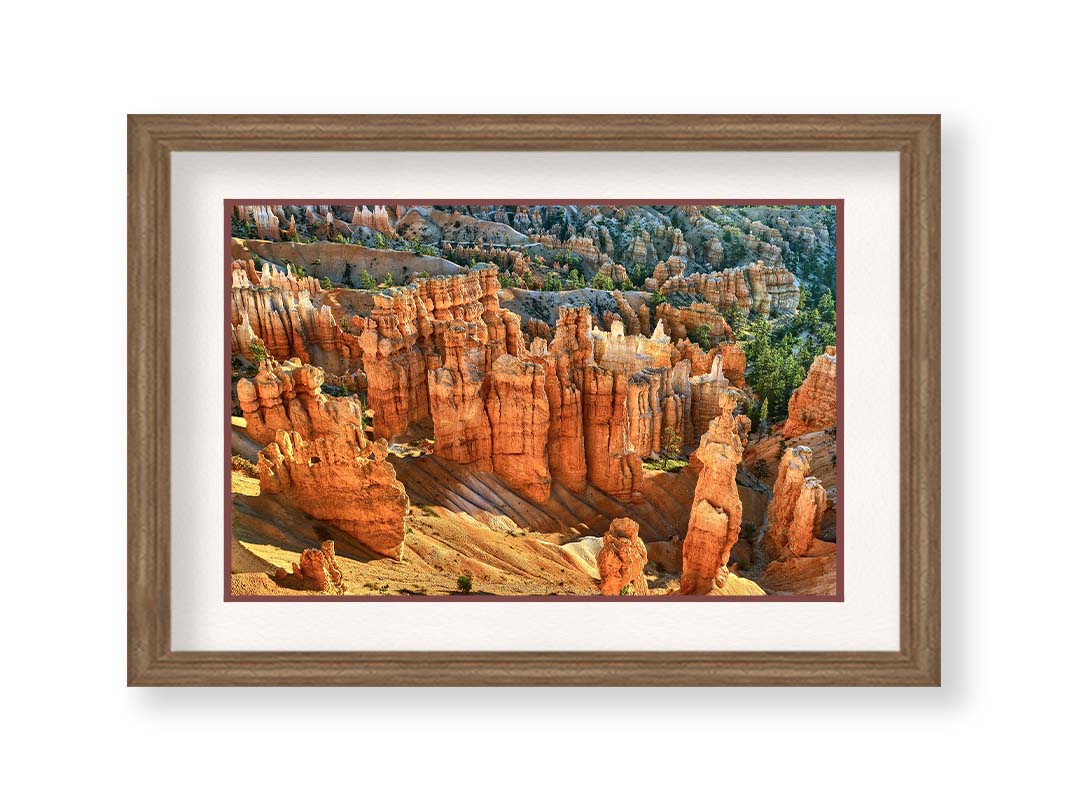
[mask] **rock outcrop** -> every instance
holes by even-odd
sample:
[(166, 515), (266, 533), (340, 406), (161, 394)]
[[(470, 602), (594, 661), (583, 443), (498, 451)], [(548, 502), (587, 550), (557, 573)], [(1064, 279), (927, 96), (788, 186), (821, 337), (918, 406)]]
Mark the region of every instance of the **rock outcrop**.
[(431, 416), (434, 424), (435, 454), (458, 463), (471, 464), (474, 469), (488, 471), (492, 465), (492, 434), (483, 396), (484, 364), (484, 351), (474, 337), (468, 323), (452, 323), (444, 334), (444, 364), (439, 368), (430, 370), (427, 376)]
[(253, 263), (247, 260), (236, 260), (232, 263), (231, 306), (232, 344), (234, 353), (250, 361), (257, 360), (252, 345), (258, 339), (270, 355), (279, 360), (297, 358), (306, 363), (313, 363), (332, 373), (343, 374), (359, 370), (361, 366), (361, 350), (357, 336), (347, 329), (349, 320), (336, 318), (331, 307), (324, 304), (324, 291), (316, 278), (298, 277), (290, 271), (283, 272), (265, 262), (258, 273)]
[(768, 525), (762, 541), (764, 549), (771, 560), (782, 560), (802, 556), (808, 551), (819, 530), (827, 504), (827, 494), (819, 479), (810, 476), (812, 450), (804, 445), (787, 449), (780, 461), (779, 468), (768, 513)]
[(551, 478), (548, 461), (549, 403), (546, 388), (546, 371), (542, 364), (505, 354), (495, 361), (489, 376), (486, 408), (491, 429), (492, 447), (492, 469), (510, 487), (537, 503), (547, 502), (551, 488)]
[(666, 303), (662, 303), (656, 307), (656, 318), (661, 321), (674, 341), (692, 337), (704, 327), (711, 345), (733, 340), (733, 332), (723, 316), (711, 303), (694, 303), (688, 307), (678, 308)]
[(544, 366), (546, 378), (545, 386), (549, 407), (548, 459), (551, 475), (572, 492), (582, 493), (586, 486), (587, 469), (582, 392), (584, 371), (592, 361), (591, 322), (588, 308), (561, 307), (551, 345), (541, 339), (535, 339), (531, 346), (531, 357)]
[(722, 397), (722, 411), (702, 437), (696, 455), (703, 466), (695, 490), (688, 531), (683, 542), (683, 565), (681, 588), (682, 594), (706, 594), (723, 585), (728, 575), (726, 568), (731, 549), (738, 540), (742, 518), (742, 507), (736, 483), (736, 468), (742, 457), (747, 433), (747, 418), (732, 416), (737, 399), (733, 392)]
[(261, 362), (258, 373), (252, 380), (239, 379), (236, 389), (239, 403), (246, 422), (248, 435), (263, 445), (274, 441), (279, 431), (292, 431), (306, 438), (336, 434), (346, 424), (360, 425), (361, 410), (358, 402), (351, 398), (326, 396), (320, 391), (324, 381), (324, 372), (317, 367), (303, 364), (296, 358), (282, 363), (267, 358)]
[(397, 480), (394, 468), (387, 460), (388, 451), (384, 442), (368, 442), (362, 430), (356, 424), (347, 423), (336, 434), (309, 440), (297, 432), (279, 431), (274, 442), (260, 451), (258, 463), (261, 491), (271, 494), (283, 494), (308, 515), (333, 526), (370, 551), (399, 559), (403, 556), (405, 530), (404, 521), (410, 507), (404, 486)]
[(724, 407), (724, 397), (730, 393), (730, 383), (723, 374), (721, 356), (717, 355), (713, 358), (710, 370), (706, 373), (691, 379), (692, 405), (692, 427), (695, 435), (701, 435), (715, 419), (720, 416)]
[(745, 386), (745, 371), (747, 363), (745, 353), (738, 344), (731, 342), (725, 342), (712, 349), (708, 354), (713, 360), (715, 356), (721, 356), (722, 373), (732, 385), (740, 388)]
[(352, 223), (353, 227), (365, 227), (391, 237), (397, 235), (389, 219), (388, 211), (385, 206), (377, 205), (371, 210), (365, 205), (354, 209)]
[(736, 308), (744, 312), (753, 312), (766, 316), (773, 310), (783, 313), (795, 313), (800, 297), (799, 283), (796, 277), (784, 267), (768, 266), (761, 261), (749, 265), (711, 273), (700, 273), (667, 279), (659, 289), (663, 295), (680, 294), (693, 295), (712, 305), (722, 314)]
[[(374, 296), (374, 307), (359, 338), (368, 385), (368, 407), (373, 410), (375, 437), (388, 438), (404, 433), (411, 425), (427, 418), (431, 413), (427, 372), (434, 372), (441, 381), (456, 380), (471, 357), (480, 362), (473, 365), (482, 376), (489, 371), (494, 360), (510, 348), (517, 351), (522, 344), (515, 316), (501, 311), (496, 296), (499, 286), (496, 267), (486, 267), (465, 275), (437, 276), (417, 281), (415, 285), (388, 289)], [(438, 372), (441, 367), (451, 371), (450, 377)], [(477, 382), (482, 379), (471, 374), (469, 381)], [(446, 366), (450, 349), (452, 361)]]
[(320, 549), (305, 549), (302, 554), (299, 563), (293, 563), (291, 573), (279, 567), (275, 574), (275, 581), (280, 585), (287, 588), (322, 592), (341, 595), (345, 593), (345, 585), (342, 574), (336, 563), (333, 541), (328, 540), (323, 542)]
[(426, 418), (429, 413), (426, 362), (418, 341), (420, 333), (417, 323), (416, 294), (409, 288), (387, 290), (374, 296), (374, 308), (359, 338), (368, 385), (367, 407), (373, 412), (375, 438), (387, 439), (404, 432), (411, 424)]
[(617, 518), (612, 520), (609, 530), (604, 534), (602, 547), (597, 556), (597, 566), (600, 578), (600, 586), (601, 594), (607, 596), (618, 596), (623, 594), (648, 595), (648, 586), (643, 570), (648, 559), (646, 547), (638, 535), (639, 524), (628, 518)]
[(783, 426), (782, 435), (787, 438), (833, 427), (837, 425), (837, 409), (836, 390), (837, 368), (836, 347), (827, 347), (825, 352), (815, 358), (803, 383), (795, 390), (790, 399), (788, 407), (788, 417)]
[(627, 404), (629, 376), (626, 372), (607, 370), (593, 363), (585, 368), (582, 389), (582, 412), (588, 480), (599, 489), (625, 502), (641, 502), (642, 463), (629, 437), (629, 416)]

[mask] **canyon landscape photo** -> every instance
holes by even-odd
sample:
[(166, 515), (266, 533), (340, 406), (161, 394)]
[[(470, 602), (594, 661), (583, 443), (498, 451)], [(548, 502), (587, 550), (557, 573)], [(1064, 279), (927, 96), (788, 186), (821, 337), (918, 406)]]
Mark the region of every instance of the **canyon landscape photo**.
[(350, 201), (230, 202), (226, 211), (227, 335), (230, 341), (227, 481), (231, 514), (225, 544), (228, 599), (480, 599), (530, 597), (553, 599), (841, 599), (839, 577), (844, 541), (839, 509), (839, 310), (841, 205), (835, 204), (587, 201), (417, 202)]

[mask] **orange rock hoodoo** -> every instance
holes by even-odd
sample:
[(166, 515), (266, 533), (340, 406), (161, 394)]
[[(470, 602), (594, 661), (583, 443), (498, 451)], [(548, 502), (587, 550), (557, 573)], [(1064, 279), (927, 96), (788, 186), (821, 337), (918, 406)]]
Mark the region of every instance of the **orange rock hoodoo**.
[(763, 546), (771, 560), (783, 560), (804, 555), (810, 547), (819, 529), (827, 504), (827, 493), (818, 479), (808, 476), (811, 466), (812, 449), (803, 446), (786, 449), (781, 459), (772, 499), (768, 512), (768, 526), (763, 538)]
[(649, 595), (648, 586), (643, 570), (648, 558), (645, 543), (638, 537), (639, 524), (628, 518), (617, 518), (612, 520), (609, 530), (604, 534), (602, 547), (597, 556), (597, 565), (600, 577), (601, 594), (607, 596), (617, 596), (621, 594)]
[(284, 494), (308, 515), (333, 525), (359, 544), (376, 553), (402, 559), (405, 532), (404, 519), (410, 507), (405, 488), (397, 479), (393, 466), (386, 460), (388, 451), (384, 442), (369, 442), (358, 425), (347, 423), (332, 435), (309, 440), (295, 432), (279, 431), (274, 442), (259, 452), (258, 469), (262, 491), (271, 494)]
[(739, 538), (742, 508), (736, 483), (736, 469), (741, 460), (748, 431), (748, 419), (742, 415), (734, 419), (733, 412), (736, 402), (735, 393), (729, 392), (722, 397), (722, 412), (711, 424), (702, 438), (696, 456), (703, 466), (695, 490), (688, 531), (683, 543), (683, 568), (680, 591), (684, 594), (706, 594), (723, 584), (727, 576), (726, 566), (731, 549)]
[(331, 594), (344, 594), (345, 584), (335, 559), (334, 542), (329, 540), (323, 542), (320, 549), (305, 549), (302, 554), (299, 563), (293, 563), (291, 573), (279, 567), (275, 574), (275, 580), (279, 585), (289, 588), (325, 592)]
[(329, 306), (321, 304), (323, 291), (317, 279), (310, 277), (300, 278), (264, 263), (258, 274), (252, 262), (236, 260), (232, 266), (231, 305), (233, 351), (248, 360), (255, 360), (251, 345), (258, 339), (270, 354), (280, 360), (297, 358), (306, 363), (313, 363), (332, 373), (343, 374), (359, 368), (361, 353), (358, 338), (342, 329)]
[(662, 295), (685, 294), (698, 296), (722, 313), (728, 312), (735, 306), (743, 312), (753, 311), (766, 317), (773, 309), (785, 314), (795, 312), (800, 300), (799, 283), (794, 275), (783, 267), (768, 266), (761, 261), (749, 265), (713, 273), (700, 273), (668, 279), (660, 288)]
[[(672, 342), (661, 320), (650, 336), (630, 332), (646, 324), (617, 292), (626, 322), (617, 319), (606, 332), (593, 328), (587, 307), (561, 307), (550, 344), (538, 336), (527, 348), (517, 314), (499, 309), (497, 268), (489, 266), (463, 275), (437, 276), (373, 295), (373, 307), (358, 336), (339, 330), (317, 282), (239, 262), (234, 268), (234, 305), (243, 322), (234, 329), (236, 339), (257, 320), (246, 341), (262, 338), (276, 351), (321, 356), (323, 341), (346, 357), (337, 367), (355, 369), (366, 386), (375, 439), (388, 440), (421, 421), (433, 422), (436, 456), (497, 473), (510, 487), (536, 502), (547, 501), (553, 477), (570, 491), (583, 492), (587, 482), (624, 502), (641, 502), (642, 460), (659, 454), (666, 429), (691, 442), (720, 411), (719, 397), (728, 387), (720, 353), (707, 373), (692, 378), (692, 363), (706, 370), (708, 355), (683, 339), (691, 363)], [(295, 360), (279, 365), (268, 359), (255, 379), (240, 381), (237, 394), (253, 437), (266, 444), (281, 431), (292, 431), (307, 439), (333, 435), (347, 423), (359, 424), (358, 402), (322, 395), (323, 372)], [(714, 320), (722, 318), (710, 305), (699, 312)], [(340, 382), (352, 383), (352, 375), (343, 373)]]
[(827, 347), (826, 352), (815, 358), (803, 383), (794, 392), (790, 399), (788, 407), (788, 417), (783, 426), (782, 435), (787, 438), (836, 426), (837, 422), (837, 408), (836, 395), (837, 361), (835, 347)]
[(252, 380), (242, 379), (237, 383), (237, 395), (247, 426), (247, 433), (255, 440), (264, 444), (274, 441), (278, 431), (293, 431), (307, 438), (334, 434), (348, 423), (359, 425), (361, 410), (358, 402), (349, 398), (333, 398), (322, 394), (321, 387), (324, 381), (324, 372), (315, 366), (305, 365), (295, 358), (280, 364), (269, 358), (261, 362), (258, 374)]
[(548, 500), (551, 487), (551, 479), (548, 462), (549, 405), (546, 387), (546, 371), (541, 364), (505, 354), (495, 361), (490, 375), (486, 404), (492, 435), (492, 468), (507, 484), (535, 502), (543, 503)]

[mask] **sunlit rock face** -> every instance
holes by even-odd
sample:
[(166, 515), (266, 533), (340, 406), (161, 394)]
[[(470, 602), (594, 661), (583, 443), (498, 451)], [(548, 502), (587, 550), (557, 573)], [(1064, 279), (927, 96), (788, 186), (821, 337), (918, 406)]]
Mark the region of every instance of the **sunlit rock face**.
[(744, 450), (748, 426), (748, 418), (732, 416), (737, 399), (731, 392), (722, 397), (722, 413), (711, 422), (706, 433), (702, 436), (696, 455), (702, 467), (695, 491), (689, 526), (683, 545), (683, 566), (681, 588), (682, 594), (706, 594), (724, 584), (728, 576), (726, 566), (730, 552), (740, 533), (742, 507), (736, 483), (736, 471)]
[(387, 460), (387, 448), (383, 442), (368, 442), (358, 425), (348, 423), (335, 434), (308, 440), (296, 432), (279, 431), (274, 442), (259, 452), (258, 469), (262, 491), (269, 494), (283, 494), (309, 516), (332, 525), (357, 543), (378, 554), (398, 558), (402, 558), (405, 533), (404, 522), (409, 506), (405, 488), (396, 478), (395, 470)]
[(233, 352), (248, 360), (256, 360), (251, 343), (258, 340), (270, 355), (279, 360), (297, 358), (306, 363), (313, 363), (332, 373), (342, 374), (359, 371), (361, 367), (361, 347), (348, 319), (338, 321), (330, 307), (322, 303), (324, 292), (318, 280), (312, 277), (302, 278), (264, 263), (258, 271), (251, 260), (234, 260), (231, 272), (231, 317)]
[(724, 313), (736, 308), (744, 312), (753, 312), (766, 316), (773, 310), (782, 313), (795, 313), (801, 296), (797, 277), (783, 267), (767, 265), (760, 261), (749, 265), (711, 273), (701, 273), (667, 279), (659, 289), (664, 295), (677, 294), (693, 295), (714, 306), (719, 312)]
[(790, 399), (788, 409), (788, 417), (782, 430), (782, 435), (787, 438), (836, 426), (837, 418), (836, 384), (837, 376), (837, 360), (835, 347), (827, 347), (825, 352), (815, 358), (803, 383), (794, 392)]
[(535, 502), (546, 502), (551, 489), (551, 479), (548, 462), (549, 407), (544, 366), (533, 361), (522, 360), (510, 355), (503, 355), (494, 362), (490, 376), (486, 400), (486, 407), (492, 433), (492, 468), (509, 486)]
[(646, 579), (643, 573), (644, 567), (648, 559), (646, 547), (638, 535), (639, 528), (638, 523), (628, 518), (617, 518), (612, 520), (609, 530), (604, 534), (602, 546), (597, 556), (597, 566), (600, 577), (600, 586), (601, 594), (607, 596), (616, 596), (624, 594), (645, 595), (649, 593)]
[(819, 530), (827, 504), (827, 494), (819, 479), (809, 476), (811, 468), (812, 450), (804, 445), (787, 449), (780, 462), (771, 503), (768, 510), (768, 526), (763, 538), (763, 546), (771, 560), (783, 560), (804, 555), (809, 549)]
[(347, 424), (360, 424), (361, 411), (359, 403), (353, 398), (329, 397), (321, 392), (325, 373), (317, 367), (303, 364), (295, 358), (281, 364), (269, 358), (261, 362), (257, 375), (252, 379), (240, 379), (237, 384), (238, 400), (247, 425), (247, 434), (257, 441), (265, 444), (273, 441), (279, 431), (290, 431), (298, 433), (307, 438), (334, 434)]
[(280, 585), (287, 588), (323, 592), (330, 594), (344, 594), (345, 588), (343, 577), (335, 558), (334, 542), (329, 540), (322, 543), (320, 549), (305, 549), (301, 555), (299, 562), (293, 563), (290, 572), (278, 567), (275, 573), (275, 581)]

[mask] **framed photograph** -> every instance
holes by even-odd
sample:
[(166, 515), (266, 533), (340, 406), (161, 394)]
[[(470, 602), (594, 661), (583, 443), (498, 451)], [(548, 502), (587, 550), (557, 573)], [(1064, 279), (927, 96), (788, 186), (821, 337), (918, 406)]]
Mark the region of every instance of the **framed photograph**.
[(940, 682), (939, 359), (940, 125), (938, 116), (129, 116), (129, 372), (128, 683), (136, 685), (936, 685)]

